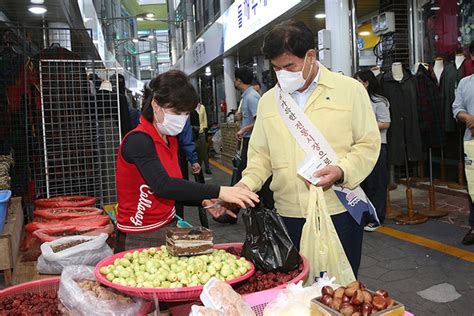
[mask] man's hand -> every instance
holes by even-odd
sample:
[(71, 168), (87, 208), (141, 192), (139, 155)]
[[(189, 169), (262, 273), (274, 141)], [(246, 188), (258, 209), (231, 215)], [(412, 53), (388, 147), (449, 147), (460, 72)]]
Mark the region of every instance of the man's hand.
[(317, 185), (317, 186), (321, 187), (325, 190), (330, 188), (336, 181), (340, 180), (343, 176), (343, 172), (341, 168), (337, 166), (329, 165), (318, 171), (316, 171), (313, 175), (316, 177), (320, 178), (320, 180)]
[(236, 121), (241, 121), (242, 117), (242, 113), (240, 112), (236, 112), (234, 116), (234, 117)]
[(199, 174), (201, 170), (201, 168), (200, 164), (196, 162), (197, 163), (193, 163), (192, 166), (192, 173), (195, 174)]
[(472, 115), (468, 115), (468, 117), (466, 119), (466, 127), (470, 129), (473, 128), (474, 128), (474, 116)]
[(237, 215), (230, 210), (230, 204), (222, 202), (218, 199), (213, 199), (209, 200), (205, 200), (201, 203), (203, 207), (207, 207), (217, 203), (219, 203), (219, 206), (210, 208), (207, 209), (208, 213), (209, 213), (215, 218), (217, 218), (226, 214), (234, 218), (237, 218)]
[(244, 128), (240, 129), (236, 134), (236, 139), (239, 141), (241, 141), (243, 137), (243, 136), (245, 133), (246, 132)]

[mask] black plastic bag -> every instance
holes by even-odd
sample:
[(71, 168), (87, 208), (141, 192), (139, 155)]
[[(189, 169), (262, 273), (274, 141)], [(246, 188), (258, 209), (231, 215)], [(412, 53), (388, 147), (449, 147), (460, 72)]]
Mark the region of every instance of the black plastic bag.
[(249, 208), (245, 211), (242, 217), (246, 228), (246, 238), (243, 246), (242, 255), (253, 263), (257, 269), (266, 272), (273, 271), (288, 272), (297, 269), (301, 262), (301, 258), (298, 251), (291, 241), (283, 221), (275, 209), (266, 209), (261, 204), (254, 209)]

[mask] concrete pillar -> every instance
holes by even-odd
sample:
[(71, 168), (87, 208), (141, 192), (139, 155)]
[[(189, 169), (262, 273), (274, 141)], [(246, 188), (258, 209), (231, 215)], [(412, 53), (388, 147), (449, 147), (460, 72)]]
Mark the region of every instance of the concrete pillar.
[(193, 13), (192, 5), (192, 1), (190, 0), (186, 0), (185, 4), (186, 18), (186, 39), (187, 45), (186, 49), (190, 49), (192, 45), (195, 41), (195, 27)]
[[(225, 98), (227, 106), (227, 114), (233, 109), (237, 109), (237, 105), (236, 92), (234, 85), (234, 80), (235, 60), (235, 56), (228, 56), (223, 58), (224, 76), (224, 82)], [(232, 2), (231, 0), (220, 0), (220, 8), (221, 16), (228, 8)]]
[[(173, 65), (177, 62), (178, 58), (176, 40), (176, 24), (170, 21), (169, 26), (169, 38), (171, 54), (171, 64)], [(175, 21), (175, 14), (174, 1), (168, 1), (168, 16), (171, 21)]]
[(349, 76), (351, 75), (352, 62), (351, 49), (351, 34), (350, 21), (349, 0), (325, 0), (326, 29), (330, 30), (331, 42), (330, 50), (331, 54), (332, 71), (341, 72)]

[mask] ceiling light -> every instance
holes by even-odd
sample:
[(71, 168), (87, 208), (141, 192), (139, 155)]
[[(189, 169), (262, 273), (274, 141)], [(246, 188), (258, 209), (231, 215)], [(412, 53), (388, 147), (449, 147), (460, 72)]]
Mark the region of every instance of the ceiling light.
[(438, 6), (433, 6), (429, 9), (435, 11), (437, 10), (440, 10), (440, 7)]
[(32, 6), (31, 8), (30, 6), (28, 10), (32, 13), (35, 14), (43, 14), (48, 11), (47, 10), (45, 7), (41, 6)]
[(141, 17), (139, 17), (138, 16), (137, 21), (143, 21), (145, 20)]
[(44, 4), (44, 0), (31, 0), (29, 1), (33, 4)]
[(360, 34), (358, 35), (363, 36), (369, 36), (371, 33), (368, 31), (363, 31), (358, 33)]
[(148, 18), (152, 18), (156, 15), (153, 13), (147, 13), (145, 16)]
[(154, 54), (156, 53), (156, 50), (152, 50), (151, 53)]
[(326, 18), (326, 15), (323, 13), (319, 13), (315, 15), (315, 18), (318, 19), (322, 19)]
[(152, 34), (148, 35), (149, 40), (150, 39), (153, 39), (155, 37), (153, 36), (155, 35)]
[(131, 40), (133, 41), (131, 42), (138, 43), (139, 41), (139, 39), (135, 38)]

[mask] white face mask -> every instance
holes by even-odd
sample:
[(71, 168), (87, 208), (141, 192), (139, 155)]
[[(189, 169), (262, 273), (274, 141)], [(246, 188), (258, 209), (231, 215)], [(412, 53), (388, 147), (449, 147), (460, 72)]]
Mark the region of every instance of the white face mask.
[[(179, 134), (183, 129), (185, 125), (189, 115), (185, 115), (171, 114), (167, 113), (161, 108), (164, 114), (164, 118), (162, 123), (156, 122), (156, 126), (159, 132), (164, 135), (175, 136)], [(155, 115), (156, 118), (156, 112)]]
[[(305, 55), (304, 63), (301, 71), (293, 72), (282, 69), (283, 70), (276, 71), (276, 73), (280, 87), (283, 91), (288, 93), (292, 93), (304, 86), (306, 80), (303, 76), (303, 70), (305, 66), (306, 60), (307, 55)], [(312, 63), (309, 73), (310, 74), (314, 65)]]

